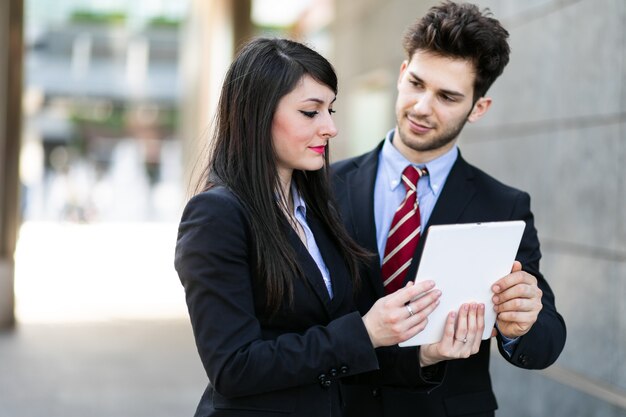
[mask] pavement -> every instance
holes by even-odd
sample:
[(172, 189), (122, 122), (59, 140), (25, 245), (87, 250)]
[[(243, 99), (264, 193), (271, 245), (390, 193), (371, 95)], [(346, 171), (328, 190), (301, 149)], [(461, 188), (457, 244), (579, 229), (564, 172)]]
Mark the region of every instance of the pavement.
[(0, 417), (191, 417), (208, 380), (197, 354), (184, 300), (184, 292), (172, 265), (177, 224), (124, 224), (90, 225), (29, 223), (22, 226), (16, 254), (16, 314), (18, 322), (13, 330), (0, 330)]
[(190, 326), (187, 320), (133, 321), (118, 320), (105, 322), (61, 324), (24, 324), (11, 331), (0, 332), (0, 417), (175, 417), (192, 416), (198, 401), (206, 385), (207, 379), (196, 351)]

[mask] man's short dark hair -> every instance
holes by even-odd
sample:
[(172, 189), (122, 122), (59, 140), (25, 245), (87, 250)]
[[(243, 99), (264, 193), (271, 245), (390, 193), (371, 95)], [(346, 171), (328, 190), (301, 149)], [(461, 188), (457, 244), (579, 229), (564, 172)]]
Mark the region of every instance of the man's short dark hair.
[(469, 60), (473, 63), (476, 71), (476, 76), (474, 84), (474, 101), (485, 95), (490, 86), (502, 73), (509, 60), (510, 48), (507, 41), (509, 34), (492, 15), (488, 8), (481, 12), (477, 6), (469, 3), (456, 3), (449, 0), (437, 6), (432, 7), (427, 14), (410, 26), (405, 33), (403, 44), (408, 60), (418, 50), (446, 57)]

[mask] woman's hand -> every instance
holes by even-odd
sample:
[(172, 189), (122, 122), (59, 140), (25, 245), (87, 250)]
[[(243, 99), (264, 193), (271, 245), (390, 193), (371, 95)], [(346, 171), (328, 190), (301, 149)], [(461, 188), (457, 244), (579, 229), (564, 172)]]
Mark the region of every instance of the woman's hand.
[(484, 304), (470, 303), (472, 304), (463, 304), (459, 310), (458, 314), (454, 312), (449, 313), (445, 325), (443, 338), (440, 342), (421, 346), (419, 354), (420, 366), (429, 366), (444, 360), (466, 358), (478, 352), (482, 341), (482, 336), (484, 328), (484, 318), (485, 308)]
[(416, 283), (409, 281), (406, 286), (391, 294), (379, 299), (362, 318), (374, 347), (395, 345), (412, 337), (424, 329), (428, 321), (427, 317), (438, 305), (441, 291), (433, 289), (435, 285), (433, 281), (427, 281)]

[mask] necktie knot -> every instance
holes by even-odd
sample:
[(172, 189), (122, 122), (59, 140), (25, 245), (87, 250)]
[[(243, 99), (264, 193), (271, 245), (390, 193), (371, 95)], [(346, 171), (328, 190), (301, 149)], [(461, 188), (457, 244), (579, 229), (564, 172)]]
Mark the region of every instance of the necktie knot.
[(410, 190), (416, 191), (418, 180), (423, 176), (428, 174), (427, 168), (417, 168), (412, 165), (408, 165), (404, 170), (402, 174), (402, 181), (404, 185), (407, 192)]

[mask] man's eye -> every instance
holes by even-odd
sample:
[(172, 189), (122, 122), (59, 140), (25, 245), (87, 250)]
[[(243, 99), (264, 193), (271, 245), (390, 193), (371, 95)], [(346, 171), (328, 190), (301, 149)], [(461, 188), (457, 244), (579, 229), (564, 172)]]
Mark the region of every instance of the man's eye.
[(312, 118), (318, 114), (320, 112), (316, 111), (304, 111), (300, 110), (301, 113), (307, 117)]

